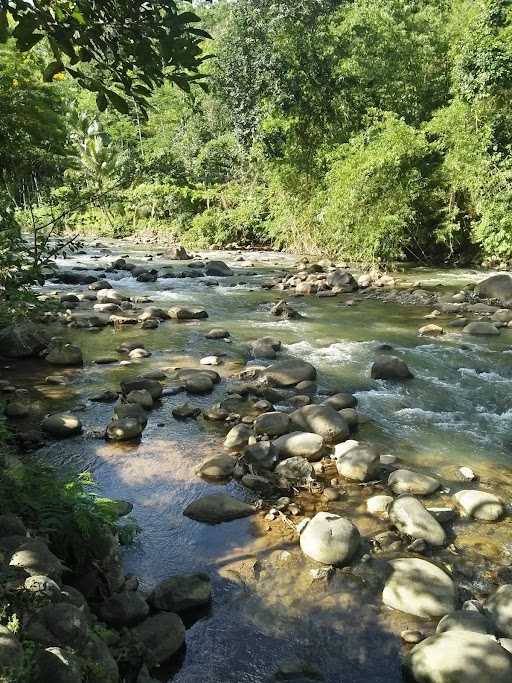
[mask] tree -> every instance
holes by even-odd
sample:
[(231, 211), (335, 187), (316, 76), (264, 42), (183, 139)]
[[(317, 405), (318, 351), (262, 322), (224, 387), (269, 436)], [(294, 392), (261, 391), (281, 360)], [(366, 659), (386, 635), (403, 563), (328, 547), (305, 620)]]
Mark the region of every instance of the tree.
[(134, 99), (142, 111), (146, 112), (148, 96), (168, 78), (187, 91), (191, 82), (201, 79), (199, 68), (203, 60), (200, 42), (209, 35), (202, 29), (193, 25), (201, 20), (191, 11), (180, 11), (181, 4), (172, 0), (148, 0), (140, 3), (129, 0), (41, 0), (8, 0), (0, 11), (0, 41), (4, 42), (12, 35), (20, 51), (28, 51), (45, 38), (49, 41), (52, 57), (44, 71), (45, 79), (49, 81), (58, 73), (65, 72), (77, 80), (81, 86), (95, 92), (98, 107), (102, 112), (110, 102), (120, 112), (128, 112), (130, 99)]

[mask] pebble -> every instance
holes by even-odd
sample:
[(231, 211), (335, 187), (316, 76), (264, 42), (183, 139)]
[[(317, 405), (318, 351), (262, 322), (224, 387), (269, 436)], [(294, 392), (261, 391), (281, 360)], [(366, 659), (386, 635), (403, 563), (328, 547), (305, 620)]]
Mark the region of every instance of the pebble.
[(426, 638), (425, 634), (418, 630), (414, 630), (406, 629), (408, 630), (403, 630), (400, 634), (401, 639), (405, 642), (411, 644), (416, 644), (420, 642)]

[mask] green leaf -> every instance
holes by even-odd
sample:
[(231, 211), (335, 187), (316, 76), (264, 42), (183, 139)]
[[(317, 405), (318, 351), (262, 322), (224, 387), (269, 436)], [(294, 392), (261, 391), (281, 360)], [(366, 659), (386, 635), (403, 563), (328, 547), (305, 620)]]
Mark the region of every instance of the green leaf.
[(177, 20), (181, 23), (194, 23), (199, 22), (202, 20), (195, 13), (191, 12), (185, 12), (177, 16)]
[(0, 43), (5, 43), (9, 36), (9, 29), (7, 17), (7, 10), (0, 10)]
[(21, 38), (17, 39), (17, 46), (20, 51), (23, 52), (29, 51), (33, 47), (39, 42), (43, 39), (44, 35), (42, 34), (33, 33), (25, 38)]
[(106, 94), (108, 98), (116, 110), (124, 114), (129, 114), (129, 106), (127, 101), (116, 93), (110, 90), (105, 90)]
[(107, 98), (104, 92), (102, 91), (97, 94), (96, 100), (96, 104), (100, 112), (103, 112), (107, 108), (108, 102)]

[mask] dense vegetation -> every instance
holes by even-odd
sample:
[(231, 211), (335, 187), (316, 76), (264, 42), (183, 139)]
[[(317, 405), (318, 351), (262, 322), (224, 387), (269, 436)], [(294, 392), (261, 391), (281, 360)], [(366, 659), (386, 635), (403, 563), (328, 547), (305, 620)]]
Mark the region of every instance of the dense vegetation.
[[(101, 65), (83, 63), (84, 78), (55, 63), (48, 73), (49, 47), (43, 40), (23, 54), (13, 38), (0, 49), (0, 161), (3, 191), (17, 205), (18, 217), (29, 226), (63, 214), (59, 227), (95, 234), (125, 235), (141, 229), (153, 229), (189, 245), (264, 244), (323, 252), (371, 263), (405, 259), (461, 262), (477, 259), (500, 263), (512, 259), (512, 6), (507, 0), (221, 0), (216, 3), (195, 3), (201, 24), (190, 17), (194, 41), (202, 41), (202, 55), (191, 49), (189, 67), (203, 71), (208, 88), (180, 78), (180, 71), (170, 70), (174, 83), (155, 76), (142, 101), (115, 74), (110, 85)], [(101, 90), (92, 93), (79, 86), (90, 87), (99, 69)], [(123, 104), (108, 93), (121, 87)]]

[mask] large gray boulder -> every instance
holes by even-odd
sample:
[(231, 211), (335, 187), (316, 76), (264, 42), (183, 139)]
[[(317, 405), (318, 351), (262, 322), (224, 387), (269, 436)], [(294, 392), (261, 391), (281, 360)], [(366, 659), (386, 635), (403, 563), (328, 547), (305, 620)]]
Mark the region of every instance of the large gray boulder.
[(207, 262), (205, 268), (205, 274), (211, 276), (222, 277), (231, 276), (234, 274), (231, 268), (225, 263), (221, 261), (212, 260)]
[(248, 443), (249, 439), (252, 434), (252, 430), (247, 425), (240, 423), (231, 428), (231, 429), (226, 436), (224, 443), (224, 447), (229, 450), (234, 450), (238, 451), (243, 449)]
[(509, 683), (512, 679), (512, 656), (491, 636), (470, 632), (456, 632), (450, 631), (429, 637), (414, 647), (410, 655), (408, 665), (416, 681), (420, 683)]
[(331, 513), (319, 512), (310, 521), (300, 535), (300, 546), (303, 553), (315, 561), (325, 564), (341, 566), (348, 563), (360, 546), (360, 533), (350, 520)]
[(380, 459), (379, 455), (370, 445), (353, 440), (336, 445), (334, 454), (337, 470), (340, 475), (348, 479), (361, 482), (372, 480), (377, 477), (380, 465)]
[(81, 663), (79, 657), (67, 648), (55, 647), (50, 647), (35, 653), (33, 663), (33, 676), (30, 683), (37, 683), (40, 681), (50, 681), (53, 683), (82, 683)]
[(105, 289), (98, 290), (96, 294), (98, 303), (115, 304), (120, 304), (127, 298), (119, 292), (111, 288), (103, 288)]
[(182, 514), (197, 521), (213, 524), (216, 524), (255, 514), (255, 510), (254, 506), (224, 493), (207, 495), (200, 497), (188, 505)]
[(106, 428), (106, 438), (112, 441), (127, 441), (138, 440), (141, 436), (144, 428), (140, 421), (136, 418), (125, 417), (127, 418), (113, 419)]
[(402, 360), (395, 356), (389, 355), (380, 355), (375, 360), (371, 368), (371, 379), (394, 380), (401, 380), (410, 379), (414, 377), (413, 373), (409, 369), (406, 363)]
[(231, 476), (237, 462), (235, 458), (229, 455), (224, 455), (222, 454), (208, 460), (200, 466), (199, 471), (200, 474), (207, 478), (216, 479), (224, 479)]
[(48, 344), (50, 339), (48, 333), (38, 325), (30, 322), (22, 322), (7, 326), (0, 330), (0, 351), (2, 356), (9, 358), (21, 358), (37, 356)]
[(271, 437), (277, 437), (287, 433), (290, 427), (290, 418), (288, 414), (282, 412), (274, 411), (272, 412), (263, 413), (254, 420), (253, 426), (255, 434), (267, 434)]
[(418, 499), (410, 495), (404, 495), (393, 501), (388, 509), (389, 519), (400, 532), (414, 539), (422, 539), (432, 546), (441, 546), (445, 544), (446, 540), (446, 535), (444, 530), (436, 519), (429, 513)]
[(512, 278), (509, 274), (503, 273), (485, 279), (476, 286), (476, 294), (482, 298), (491, 299), (497, 299), (505, 303), (512, 303)]
[(303, 457), (312, 463), (321, 459), (324, 451), (324, 440), (320, 435), (310, 432), (295, 431), (279, 437), (272, 442), (278, 456), (282, 458), (295, 457)]
[(453, 611), (455, 607), (456, 591), (453, 581), (440, 567), (424, 559), (408, 557), (395, 559), (389, 562), (391, 572), (386, 581), (382, 597), (384, 604), (399, 611), (424, 618), (439, 618)]
[(82, 425), (80, 419), (76, 416), (70, 413), (58, 413), (45, 417), (41, 424), (42, 429), (47, 433), (58, 438), (66, 438), (78, 434), (82, 431)]
[(63, 645), (79, 649), (86, 644), (88, 637), (88, 618), (84, 611), (74, 605), (64, 602), (45, 605), (31, 616), (24, 635), (30, 640), (40, 643), (46, 647), (58, 647)]
[(498, 589), (487, 601), (485, 605), (487, 611), (490, 615), (500, 635), (503, 635), (512, 638), (512, 584), (505, 584)]
[(175, 306), (167, 310), (169, 318), (178, 320), (182, 320), (201, 319), (208, 318), (208, 313), (203, 307), (199, 306)]
[(286, 359), (272, 364), (267, 368), (262, 373), (265, 380), (271, 385), (281, 387), (291, 387), (303, 381), (316, 379), (316, 370), (313, 365), (299, 359)]
[(439, 622), (436, 629), (436, 634), (458, 631), (478, 633), (483, 634), (493, 634), (493, 629), (487, 616), (478, 611), (464, 610), (458, 610), (443, 617)]
[(99, 619), (108, 625), (117, 628), (133, 626), (142, 621), (149, 615), (149, 607), (146, 601), (142, 595), (135, 591), (129, 591), (127, 592), (115, 593), (99, 605), (98, 610)]
[(395, 494), (402, 494), (407, 493), (415, 495), (428, 495), (437, 490), (440, 486), (440, 482), (436, 479), (427, 475), (409, 470), (404, 469), (400, 469), (391, 473), (388, 479), (388, 486), (392, 489)]
[(127, 395), (131, 392), (145, 390), (149, 392), (154, 401), (158, 400), (162, 395), (163, 388), (159, 381), (143, 378), (134, 378), (136, 379), (121, 382), (121, 387), (123, 394)]
[(297, 428), (305, 432), (312, 432), (317, 434), (323, 438), (326, 443), (338, 443), (345, 440), (349, 435), (350, 431), (346, 421), (335, 409), (330, 406), (324, 405), (307, 405), (291, 413), (290, 417), (293, 425)]
[(177, 614), (169, 612), (163, 612), (150, 617), (140, 624), (131, 629), (131, 634), (135, 640), (140, 645), (144, 660), (151, 666), (157, 666), (167, 661), (181, 648), (185, 641), (185, 628), (181, 619)]
[(466, 516), (485, 521), (495, 521), (501, 518), (505, 512), (505, 506), (503, 500), (494, 494), (485, 491), (475, 490), (463, 490), (456, 493), (454, 496), (457, 502), (462, 509)]
[(490, 322), (480, 321), (472, 322), (467, 325), (462, 329), (463, 333), (475, 336), (496, 336), (500, 334), (500, 330), (496, 326)]
[(212, 595), (212, 588), (210, 579), (208, 575), (204, 573), (193, 573), (189, 574), (179, 574), (168, 578), (158, 584), (154, 589), (149, 598), (150, 603), (155, 609), (180, 613), (185, 612), (188, 610), (203, 607), (210, 603)]
[(26, 542), (20, 545), (11, 556), (9, 565), (23, 569), (28, 575), (33, 576), (44, 575), (59, 582), (63, 571), (63, 566), (59, 558), (52, 553), (44, 542), (38, 539), (27, 539)]

